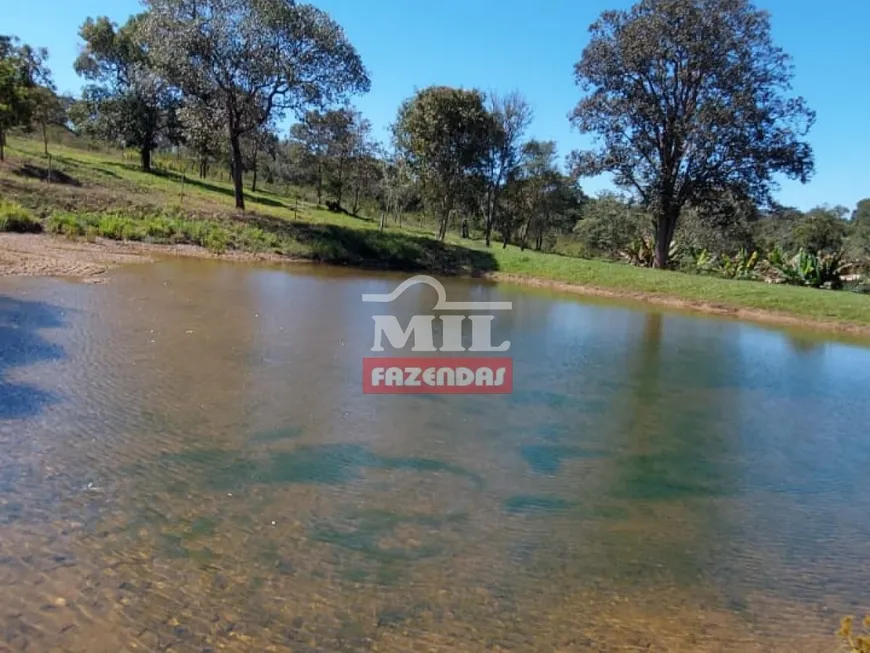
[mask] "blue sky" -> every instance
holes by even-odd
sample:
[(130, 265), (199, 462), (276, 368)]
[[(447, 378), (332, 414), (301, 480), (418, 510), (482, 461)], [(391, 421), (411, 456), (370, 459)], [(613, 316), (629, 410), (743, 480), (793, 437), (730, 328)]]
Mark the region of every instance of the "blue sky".
[[(603, 9), (629, 6), (629, 0), (461, 0), (422, 2), (415, 0), (313, 0), (316, 5), (328, 11), (343, 26), (372, 74), (372, 92), (355, 103), (374, 124), (377, 136), (383, 139), (401, 101), (419, 88), (440, 84), (506, 91), (516, 89), (525, 93), (536, 113), (530, 136), (557, 142), (562, 155), (589, 142), (571, 129), (566, 117), (579, 98), (579, 90), (573, 85), (572, 68), (587, 41), (587, 27)], [(757, 0), (757, 5), (772, 12), (774, 37), (794, 57), (796, 92), (806, 97), (819, 116), (810, 138), (816, 154), (816, 175), (808, 185), (785, 181), (777, 199), (805, 210), (824, 203), (853, 207), (859, 199), (870, 196), (870, 76), (867, 71), (870, 60), (870, 3), (865, 0), (827, 0), (824, 5), (806, 0)], [(14, 34), (31, 44), (49, 47), (54, 75), (60, 90), (77, 91), (81, 86), (71, 67), (78, 48), (77, 29), (86, 16), (106, 15), (120, 23), (141, 7), (136, 0), (41, 0), (35, 3), (4, 0), (2, 33)], [(608, 186), (605, 178), (585, 181), (584, 187), (590, 194)]]

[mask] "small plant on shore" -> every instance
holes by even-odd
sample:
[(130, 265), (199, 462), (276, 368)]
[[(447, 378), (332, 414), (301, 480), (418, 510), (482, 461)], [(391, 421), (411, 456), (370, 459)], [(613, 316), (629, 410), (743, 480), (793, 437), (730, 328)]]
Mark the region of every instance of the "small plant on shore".
[(722, 255), (719, 269), (723, 277), (731, 279), (753, 279), (757, 276), (755, 270), (759, 260), (758, 252), (754, 251), (750, 253), (745, 249), (741, 248), (735, 256)]
[(48, 219), (46, 223), (46, 230), (50, 233), (65, 236), (69, 238), (76, 238), (86, 235), (86, 223), (77, 215), (69, 213), (54, 213)]
[(694, 256), (694, 263), (695, 271), (699, 273), (707, 273), (714, 269), (716, 262), (716, 256), (712, 254), (706, 249), (703, 249)]
[(837, 633), (844, 645), (846, 653), (870, 653), (870, 613), (864, 619), (862, 625), (863, 625), (862, 632), (856, 632), (854, 624), (854, 617), (850, 616), (844, 618), (841, 623), (841, 627)]
[[(653, 238), (641, 236), (640, 238), (634, 241), (624, 250), (620, 252), (621, 257), (632, 265), (640, 267), (653, 267), (655, 260), (655, 242)], [(680, 248), (676, 243), (671, 242), (668, 255), (669, 260), (676, 260), (679, 256), (680, 252)]]
[(0, 232), (31, 233), (39, 233), (43, 230), (43, 226), (34, 216), (31, 211), (16, 203), (0, 199)]

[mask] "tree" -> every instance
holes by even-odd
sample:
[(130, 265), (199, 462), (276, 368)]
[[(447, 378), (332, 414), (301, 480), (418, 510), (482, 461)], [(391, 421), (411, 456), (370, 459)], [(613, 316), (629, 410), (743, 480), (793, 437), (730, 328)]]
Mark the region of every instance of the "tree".
[(301, 121), (292, 126), (290, 132), (291, 142), (298, 144), (306, 160), (302, 162), (306, 167), (311, 169), (317, 195), (317, 203), (321, 204), (331, 138), (329, 122), (321, 112), (315, 111), (309, 111), (302, 117)]
[(806, 181), (813, 171), (812, 150), (803, 139), (815, 119), (802, 98), (789, 96), (792, 73), (789, 57), (771, 41), (769, 14), (753, 7), (748, 0), (642, 0), (626, 11), (605, 11), (590, 28), (591, 39), (575, 68), (576, 82), (586, 94), (571, 114), (572, 123), (582, 132), (599, 136), (600, 149), (574, 153), (576, 173), (586, 175), (612, 173), (616, 185), (634, 191), (652, 215), (656, 243), (655, 266), (667, 267), (669, 247), (682, 209), (689, 204), (701, 205), (726, 192), (762, 203), (769, 200), (775, 173)]
[(26, 45), (19, 45), (19, 41), (16, 37), (0, 35), (0, 161), (5, 160), (6, 133), (12, 127), (29, 125), (34, 111), (34, 90), (41, 84), (50, 84), (50, 72), (44, 64), (48, 54), (44, 48), (36, 49)]
[(155, 71), (153, 62), (143, 40), (143, 29), (148, 14), (140, 14), (131, 18), (120, 28), (106, 17), (88, 18), (78, 31), (85, 45), (74, 64), (76, 72), (90, 82), (83, 92), (84, 116), (80, 117), (83, 130), (102, 138), (121, 141), (124, 145), (139, 149), (142, 169), (147, 172), (151, 170), (152, 154), (162, 138), (174, 143), (180, 135), (177, 114), (179, 99), (176, 91)]
[(582, 253), (616, 259), (634, 243), (645, 236), (647, 221), (643, 211), (615, 193), (603, 192), (583, 205), (580, 219), (575, 225), (573, 230), (583, 247)]
[(839, 252), (842, 248), (847, 234), (848, 224), (844, 218), (848, 213), (848, 209), (841, 207), (828, 207), (824, 206), (813, 209), (805, 214), (798, 222), (794, 229), (794, 237), (796, 244), (813, 254), (819, 254)]
[(520, 239), (520, 245), (523, 250), (528, 246), (529, 235), (534, 231), (541, 236), (535, 240), (538, 250), (551, 213), (550, 199), (549, 194), (553, 192), (561, 176), (556, 163), (556, 143), (552, 141), (543, 141), (531, 140), (523, 145), (521, 168), (521, 192), (523, 208), (526, 215), (525, 222)]
[(66, 126), (68, 119), (67, 111), (70, 103), (68, 98), (59, 97), (56, 93), (53, 85), (41, 85), (33, 88), (30, 94), (32, 105), (32, 122), (40, 128), (43, 139), (45, 156), (49, 156), (49, 147), (48, 130), (49, 126)]
[(196, 99), (186, 99), (179, 111), (179, 118), (182, 128), (182, 138), (185, 144), (197, 157), (199, 168), (199, 177), (203, 180), (207, 175), (211, 162), (220, 158), (226, 151), (224, 133), (220, 123), (221, 112), (219, 107), (207, 104)]
[(349, 94), (369, 91), (370, 81), (359, 57), (340, 26), (324, 12), (310, 5), (287, 0), (145, 0), (151, 10), (147, 30), (150, 49), (164, 74), (189, 97), (220, 107), (231, 154), (236, 207), (244, 210), (242, 137), (270, 122), (279, 120), (288, 109), (300, 113), (309, 106), (321, 107), (343, 99)]
[(394, 151), (390, 152), (383, 145), (378, 148), (381, 165), (380, 178), (381, 182), (382, 210), (379, 227), (381, 231), (385, 228), (387, 215), (392, 214), (395, 222), (401, 228), (403, 214), (411, 200), (415, 187), (413, 176), (407, 161), (400, 153)]
[(371, 123), (357, 112), (352, 126), (350, 155), (351, 159), (353, 200), (350, 214), (358, 215), (361, 198), (365, 189), (377, 183), (380, 168), (374, 160), (376, 146), (371, 137)]
[(485, 189), (483, 196), (484, 234), (486, 246), (490, 247), (492, 230), (497, 218), (496, 214), (499, 208), (500, 196), (505, 186), (516, 173), (519, 166), (522, 139), (532, 119), (532, 111), (524, 97), (518, 91), (502, 96), (490, 92), (488, 99), (488, 109), (492, 117), (487, 149), (483, 165), (483, 174)]
[(323, 169), (326, 170), (328, 186), (340, 210), (342, 207), (346, 185), (354, 159), (362, 155), (370, 129), (370, 123), (357, 111), (348, 107), (327, 112), (320, 116), (321, 128), (320, 138), (325, 139), (326, 145), (325, 151), (326, 163)]
[(247, 134), (242, 142), (243, 148), (243, 155), (246, 169), (252, 172), (251, 192), (256, 192), (260, 165), (261, 154), (266, 154), (273, 160), (277, 154), (278, 138), (272, 129), (269, 125), (264, 125), (259, 128)]
[(870, 226), (870, 197), (859, 201), (851, 215), (851, 220), (853, 224), (858, 225)]
[(486, 152), (492, 128), (492, 119), (484, 105), (484, 99), (480, 91), (429, 86), (401, 105), (394, 131), (396, 146), (407, 159), (412, 170), (421, 180), (439, 221), (438, 238), (443, 241), (446, 235), (449, 220), (462, 186), (470, 172), (480, 171)]

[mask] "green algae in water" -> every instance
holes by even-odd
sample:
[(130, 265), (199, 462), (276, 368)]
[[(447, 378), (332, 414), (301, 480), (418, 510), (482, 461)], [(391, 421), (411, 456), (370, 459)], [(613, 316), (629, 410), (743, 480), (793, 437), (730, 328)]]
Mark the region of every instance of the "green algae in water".
[(710, 458), (690, 456), (665, 452), (660, 454), (624, 456), (618, 467), (620, 471), (619, 484), (611, 495), (620, 499), (637, 500), (663, 501), (730, 496), (735, 490), (727, 481), (727, 477), (724, 472), (724, 464)]
[(551, 445), (525, 445), (520, 448), (520, 454), (533, 471), (540, 474), (556, 474), (560, 469), (563, 461), (570, 459), (588, 459), (603, 458), (606, 454), (594, 450), (571, 446)]
[(363, 583), (367, 581), (370, 576), (370, 572), (365, 569), (356, 567), (343, 570), (341, 573), (341, 577), (345, 580), (352, 583)]
[(568, 510), (577, 504), (560, 498), (547, 496), (523, 495), (519, 495), (510, 497), (503, 502), (503, 506), (506, 512), (513, 514), (527, 514), (562, 512)]
[(190, 526), (185, 532), (185, 537), (192, 539), (200, 537), (210, 537), (214, 535), (216, 531), (218, 523), (217, 519), (209, 517), (199, 517), (193, 521)]
[(249, 442), (252, 444), (267, 444), (296, 439), (302, 436), (304, 432), (302, 428), (293, 426), (274, 430), (259, 432), (252, 437)]
[(189, 551), (184, 545), (182, 536), (171, 533), (163, 533), (157, 536), (156, 548), (159, 556), (175, 559), (185, 559), (189, 557)]
[(442, 472), (469, 479), (478, 489), (484, 485), (481, 477), (459, 466), (434, 459), (418, 457), (397, 457), (381, 456), (360, 445), (352, 444), (330, 444), (326, 445), (305, 445), (292, 450), (275, 452), (255, 459), (247, 457), (243, 452), (227, 450), (193, 450), (163, 456), (159, 461), (163, 464), (197, 469), (206, 487), (222, 490), (236, 489), (252, 483), (273, 484), (293, 484), (300, 483), (337, 485), (358, 479), (364, 469), (407, 470), (423, 473)]

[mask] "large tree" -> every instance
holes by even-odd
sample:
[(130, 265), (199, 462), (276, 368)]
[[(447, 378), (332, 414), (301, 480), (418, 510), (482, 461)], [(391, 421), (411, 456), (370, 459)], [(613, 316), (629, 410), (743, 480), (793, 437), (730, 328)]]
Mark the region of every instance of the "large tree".
[(444, 240), (450, 217), (468, 175), (480, 172), (487, 150), (492, 129), (492, 118), (486, 109), (483, 96), (479, 91), (442, 87), (430, 87), (420, 91), (401, 106), (393, 129), (397, 148), (406, 158), (413, 171), (421, 180), (429, 201), (434, 207), (439, 221), (438, 238)]
[(668, 264), (668, 250), (682, 209), (689, 204), (702, 205), (723, 192), (762, 203), (768, 200), (777, 173), (806, 182), (814, 168), (811, 148), (803, 139), (815, 119), (802, 98), (790, 96), (792, 72), (790, 58), (772, 42), (769, 15), (746, 0), (642, 0), (626, 11), (605, 11), (590, 28), (591, 38), (575, 68), (576, 82), (586, 93), (570, 117), (579, 131), (598, 135), (600, 148), (575, 153), (576, 172), (585, 175), (612, 173), (616, 184), (637, 194), (651, 214), (656, 238), (656, 266), (662, 268)]
[(320, 107), (344, 99), (348, 94), (368, 91), (370, 83), (360, 58), (340, 27), (327, 13), (310, 5), (288, 0), (145, 0), (151, 11), (148, 26), (150, 49), (162, 70), (187, 96), (221, 108), (232, 159), (236, 207), (244, 210), (242, 138), (290, 110), (300, 113), (308, 106)]
[(178, 94), (154, 68), (153, 62), (144, 43), (142, 30), (147, 14), (138, 14), (120, 28), (106, 17), (88, 18), (78, 32), (85, 44), (74, 64), (76, 72), (91, 83), (84, 89), (82, 101), (75, 112), (79, 128), (102, 138), (121, 141), (126, 146), (137, 148), (140, 153), (142, 170), (151, 171), (152, 154), (162, 138), (174, 143), (178, 136), (177, 110), (179, 105)]

